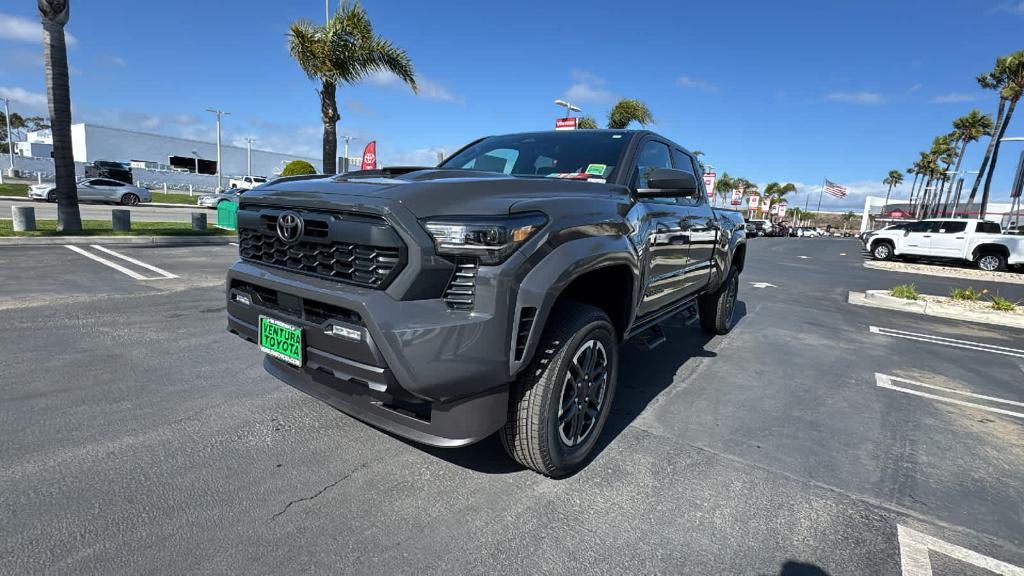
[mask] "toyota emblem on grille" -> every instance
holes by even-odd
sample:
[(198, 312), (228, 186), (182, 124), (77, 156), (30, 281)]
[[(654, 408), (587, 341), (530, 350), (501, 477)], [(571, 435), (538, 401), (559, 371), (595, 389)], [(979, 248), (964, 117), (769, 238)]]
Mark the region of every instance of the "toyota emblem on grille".
[(296, 242), (303, 236), (304, 228), (304, 223), (300, 215), (293, 211), (288, 211), (283, 213), (278, 217), (276, 226), (278, 236), (286, 243), (291, 244)]

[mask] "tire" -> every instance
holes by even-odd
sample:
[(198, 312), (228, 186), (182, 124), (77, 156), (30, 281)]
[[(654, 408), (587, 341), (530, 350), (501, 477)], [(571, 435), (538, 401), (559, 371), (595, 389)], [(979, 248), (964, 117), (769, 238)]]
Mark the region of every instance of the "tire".
[(984, 271), (1005, 271), (1007, 263), (1005, 256), (996, 252), (984, 252), (979, 254), (975, 261), (977, 268)]
[(46, 198), (46, 202), (54, 203), (57, 202), (57, 195), (55, 191), (52, 191), (47, 194)]
[(872, 257), (877, 260), (887, 261), (892, 259), (894, 250), (891, 244), (887, 242), (878, 242), (872, 247), (871, 252)]
[(128, 206), (135, 206), (139, 204), (139, 198), (136, 194), (132, 193), (126, 193), (121, 197), (120, 201), (121, 205)]
[[(508, 454), (520, 464), (546, 476), (561, 477), (574, 473), (585, 464), (600, 435), (608, 416), (615, 392), (618, 358), (618, 343), (615, 329), (606, 313), (593, 306), (575, 303), (563, 303), (553, 310), (545, 329), (535, 358), (514, 384), (511, 392), (507, 422), (500, 432), (501, 441)], [(578, 374), (581, 363), (588, 374), (583, 383), (584, 399), (579, 400), (580, 382), (572, 374)], [(600, 392), (594, 394), (594, 383), (601, 381)], [(594, 361), (591, 371), (587, 369), (591, 357)], [(587, 410), (580, 412), (580, 406), (588, 406)]]
[(726, 280), (715, 292), (701, 296), (698, 300), (698, 313), (701, 326), (704, 331), (711, 334), (724, 335), (730, 332), (734, 325), (735, 307), (738, 292), (739, 276), (734, 269), (729, 275)]

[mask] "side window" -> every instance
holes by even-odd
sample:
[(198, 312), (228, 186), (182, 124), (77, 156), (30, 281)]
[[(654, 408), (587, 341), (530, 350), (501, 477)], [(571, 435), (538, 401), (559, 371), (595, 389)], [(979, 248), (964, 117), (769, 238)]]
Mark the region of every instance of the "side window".
[(940, 233), (951, 234), (961, 233), (965, 231), (967, 223), (963, 221), (946, 221), (941, 223)]
[(976, 233), (988, 233), (997, 234), (1001, 233), (1001, 229), (999, 224), (991, 222), (977, 222)]
[(672, 155), (675, 169), (681, 170), (696, 175), (691, 158), (688, 155), (677, 149), (672, 149)]
[(647, 188), (648, 184), (647, 178), (653, 170), (661, 168), (672, 168), (669, 148), (666, 144), (655, 141), (648, 141), (643, 146), (638, 157), (635, 174), (636, 182), (636, 188)]
[(677, 170), (681, 170), (693, 174), (697, 183), (698, 194), (694, 196), (679, 197), (676, 199), (678, 204), (690, 206), (697, 206), (707, 197), (704, 185), (703, 178), (699, 176), (696, 164), (691, 156), (678, 149), (672, 148), (672, 154), (673, 162)]
[(937, 233), (939, 230), (940, 222), (934, 221), (922, 221), (908, 224), (907, 229), (910, 233)]

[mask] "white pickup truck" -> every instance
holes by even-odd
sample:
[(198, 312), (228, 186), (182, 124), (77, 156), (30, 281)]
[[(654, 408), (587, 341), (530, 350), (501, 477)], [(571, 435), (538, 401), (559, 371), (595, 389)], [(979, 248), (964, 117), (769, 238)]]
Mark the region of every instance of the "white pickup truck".
[(268, 180), (264, 177), (256, 176), (247, 176), (239, 178), (233, 178), (229, 180), (229, 186), (233, 186), (236, 188), (244, 190), (248, 190), (266, 182)]
[(913, 260), (919, 257), (959, 260), (974, 263), (980, 270), (993, 271), (1006, 269), (1007, 265), (1016, 266), (1024, 264), (1024, 237), (1003, 234), (999, 223), (973, 219), (930, 219), (881, 230), (865, 237), (865, 247), (875, 259), (884, 260), (900, 257), (906, 260)]

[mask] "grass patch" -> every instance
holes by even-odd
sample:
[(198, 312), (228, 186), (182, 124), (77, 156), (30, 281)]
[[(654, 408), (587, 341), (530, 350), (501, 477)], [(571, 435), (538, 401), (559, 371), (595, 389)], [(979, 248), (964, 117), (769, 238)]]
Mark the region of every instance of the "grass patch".
[(968, 287), (966, 288), (953, 288), (950, 292), (950, 298), (954, 300), (965, 301), (976, 301), (980, 300), (982, 296), (986, 294), (988, 290), (983, 290), (979, 291), (972, 288), (974, 287)]
[(1016, 308), (1016, 304), (1005, 298), (996, 295), (991, 297), (991, 306), (994, 310), (1008, 312), (1013, 312)]
[(193, 231), (190, 222), (132, 222), (132, 230), (126, 233), (122, 232), (113, 233), (111, 221), (105, 220), (84, 220), (82, 233), (63, 233), (56, 230), (56, 220), (37, 220), (37, 230), (32, 232), (13, 232), (12, 220), (0, 220), (0, 237), (36, 237), (59, 236), (222, 236), (235, 235), (234, 231), (214, 227), (210, 226), (206, 231)]
[(920, 300), (920, 295), (915, 284), (902, 284), (894, 287), (889, 291), (890, 296), (908, 300)]
[(8, 196), (27, 197), (29, 186), (25, 184), (13, 183), (0, 184), (0, 196)]
[(196, 194), (191, 197), (186, 193), (166, 193), (151, 191), (152, 201), (156, 203), (165, 203), (189, 205), (196, 205), (199, 194)]

